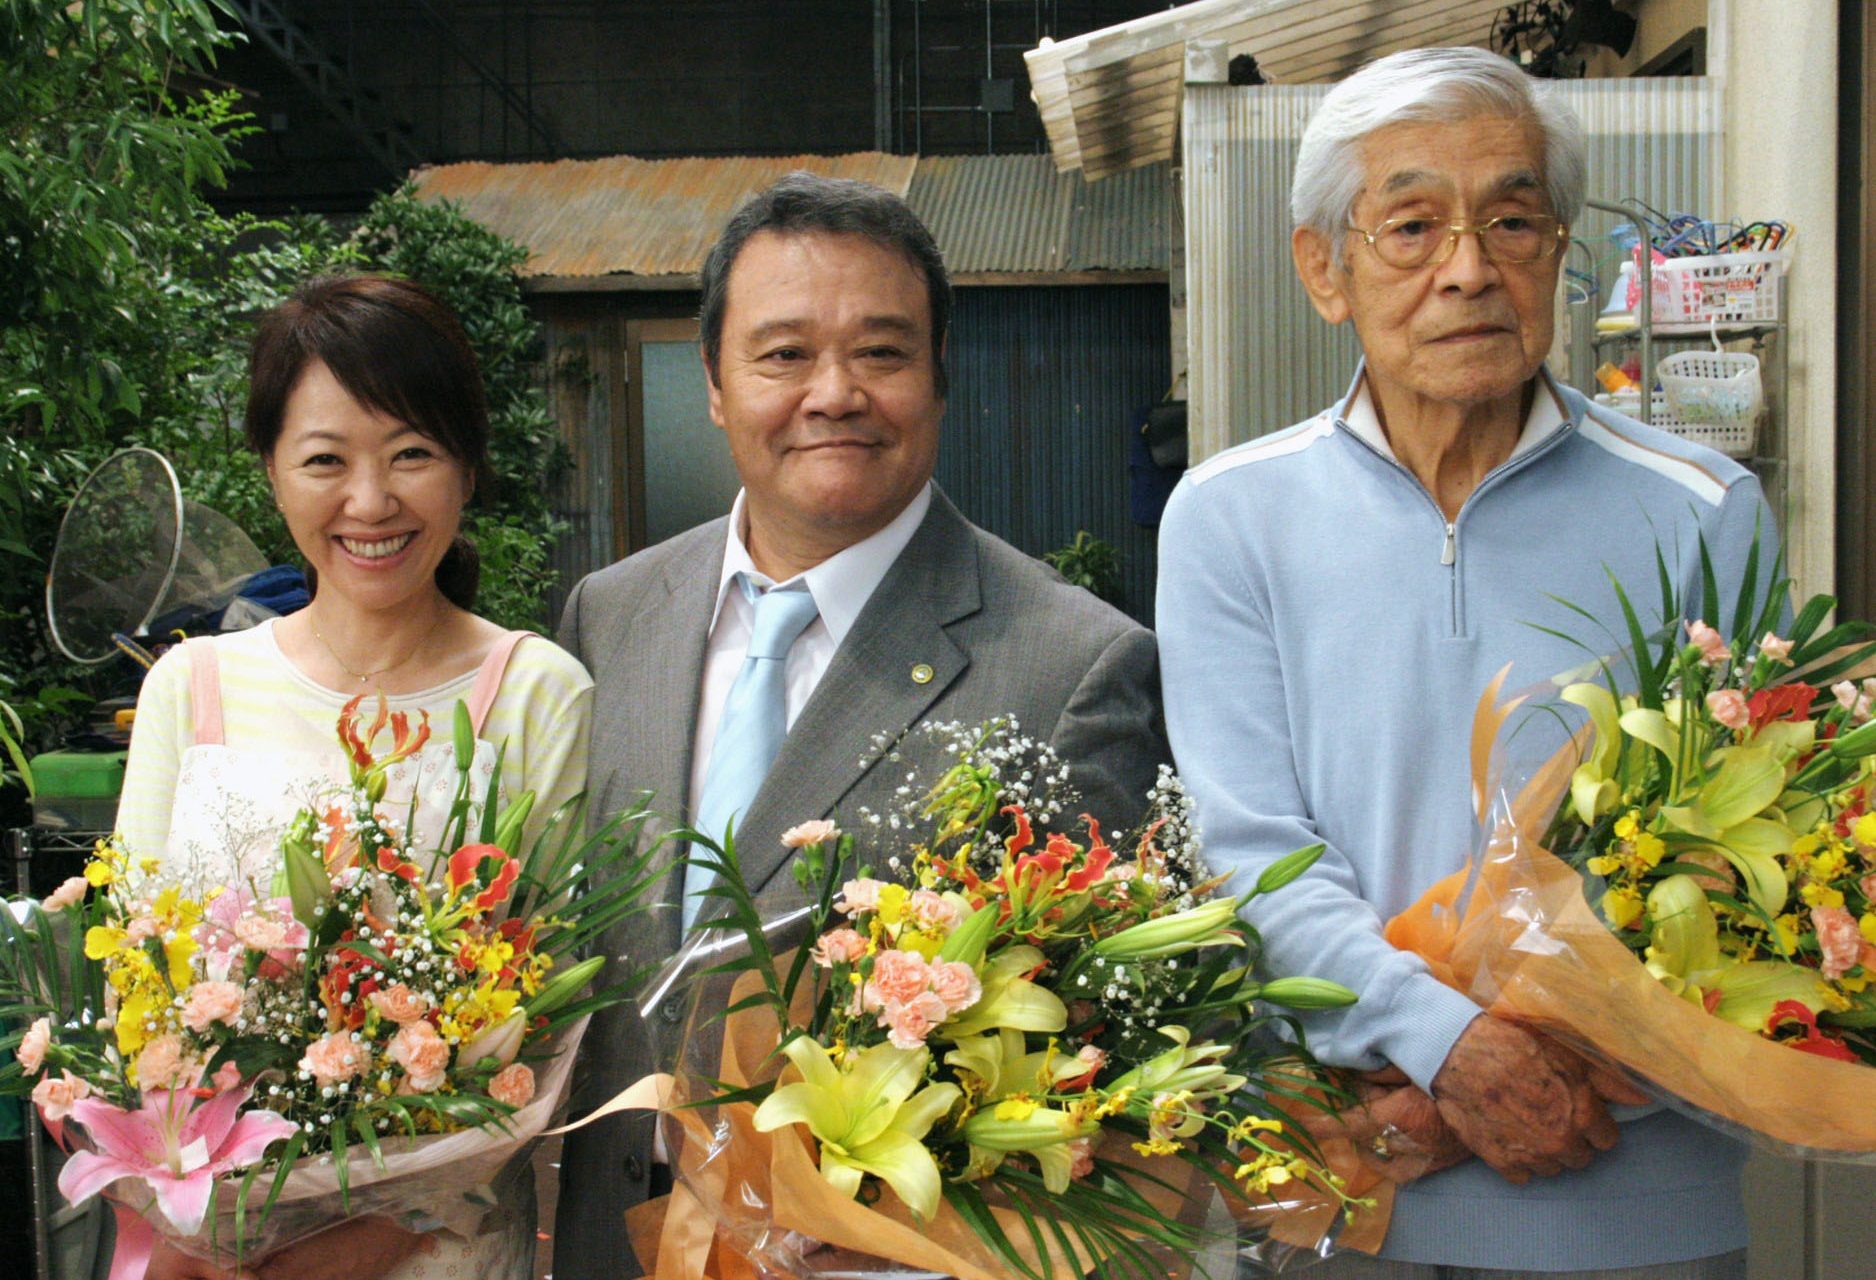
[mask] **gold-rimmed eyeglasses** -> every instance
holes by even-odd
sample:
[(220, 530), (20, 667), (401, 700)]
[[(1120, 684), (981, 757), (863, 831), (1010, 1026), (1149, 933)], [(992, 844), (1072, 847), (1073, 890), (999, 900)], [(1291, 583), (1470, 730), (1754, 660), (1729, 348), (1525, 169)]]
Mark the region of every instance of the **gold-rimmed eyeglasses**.
[(1389, 218), (1370, 231), (1352, 226), (1348, 229), (1364, 238), (1384, 264), (1403, 270), (1444, 262), (1454, 253), (1460, 235), (1477, 235), (1485, 257), (1498, 264), (1526, 264), (1550, 258), (1561, 249), (1568, 229), (1554, 216), (1538, 214), (1506, 214), (1478, 223), (1448, 222), (1422, 217)]

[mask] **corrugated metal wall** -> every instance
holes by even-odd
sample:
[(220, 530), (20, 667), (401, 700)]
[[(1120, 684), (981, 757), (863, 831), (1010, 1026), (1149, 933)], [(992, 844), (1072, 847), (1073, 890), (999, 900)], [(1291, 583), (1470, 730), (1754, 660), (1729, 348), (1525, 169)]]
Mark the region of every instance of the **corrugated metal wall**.
[(1168, 291), (1159, 285), (975, 288), (958, 290), (949, 346), (951, 388), (937, 473), (938, 482), (968, 517), (1032, 555), (1059, 548), (1084, 528), (1117, 547), (1122, 566), (1127, 611), (1150, 622), (1155, 575), (1156, 536), (1129, 519), (1127, 469), (1131, 424), (1138, 410), (1159, 400), (1170, 382)]
[[(1351, 329), (1330, 330), (1314, 312), (1291, 265), (1288, 199), (1298, 142), (1308, 117), (1330, 86), (1191, 86), (1186, 91), (1183, 191), (1188, 282), (1188, 346), (1194, 459), (1290, 424), (1316, 412), (1345, 390), (1359, 353)], [(1590, 194), (1602, 199), (1638, 197), (1659, 210), (1721, 212), (1721, 95), (1717, 82), (1706, 78), (1575, 81), (1562, 86), (1566, 98), (1583, 119), (1589, 139)], [(1601, 259), (1614, 256), (1603, 236), (1612, 219), (1595, 213), (1581, 222), (1578, 234)], [(1580, 249), (1572, 252), (1572, 265), (1585, 263)]]

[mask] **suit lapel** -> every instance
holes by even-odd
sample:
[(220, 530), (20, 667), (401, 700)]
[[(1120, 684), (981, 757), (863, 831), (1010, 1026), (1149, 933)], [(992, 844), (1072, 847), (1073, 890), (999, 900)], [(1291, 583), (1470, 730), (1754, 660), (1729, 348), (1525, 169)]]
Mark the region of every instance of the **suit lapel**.
[[(710, 618), (720, 578), (724, 548), (723, 521), (713, 522), (696, 536), (710, 540), (694, 549), (674, 549), (659, 584), (638, 597), (639, 616), (614, 619), (612, 669), (630, 674), (610, 705), (616, 723), (606, 726), (613, 764), (603, 795), (607, 813), (622, 809), (642, 791), (651, 790), (653, 812), (672, 824), (689, 822), (689, 782)], [(646, 923), (660, 935), (659, 956), (674, 951), (680, 938), (681, 876), (672, 871), (665, 884), (660, 907)], [(669, 866), (681, 851), (669, 843), (660, 850), (659, 859)]]
[[(972, 529), (941, 492), (934, 491), (930, 512), (867, 603), (788, 735), (739, 829), (738, 847), (748, 885), (757, 893), (787, 860), (778, 836), (791, 825), (830, 814), (882, 756), (892, 741), (914, 725), (969, 666), (969, 654), (947, 634), (946, 627), (981, 608), (981, 590)], [(928, 680), (914, 677), (920, 666), (932, 669)]]

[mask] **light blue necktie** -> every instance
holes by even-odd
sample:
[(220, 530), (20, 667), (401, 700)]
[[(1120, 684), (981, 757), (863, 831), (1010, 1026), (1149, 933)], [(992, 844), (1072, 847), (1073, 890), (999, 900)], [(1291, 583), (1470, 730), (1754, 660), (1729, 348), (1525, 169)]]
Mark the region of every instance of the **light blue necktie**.
[[(787, 654), (798, 636), (819, 613), (813, 597), (805, 588), (760, 590), (746, 575), (738, 574), (738, 585), (754, 604), (754, 619), (746, 658), (728, 694), (718, 726), (696, 814), (696, 828), (718, 840), (735, 819), (739, 819), (753, 801), (784, 739), (786, 728), (784, 672)], [(707, 870), (693, 865), (686, 868), (682, 919), (687, 930), (702, 904), (701, 892), (713, 878)]]

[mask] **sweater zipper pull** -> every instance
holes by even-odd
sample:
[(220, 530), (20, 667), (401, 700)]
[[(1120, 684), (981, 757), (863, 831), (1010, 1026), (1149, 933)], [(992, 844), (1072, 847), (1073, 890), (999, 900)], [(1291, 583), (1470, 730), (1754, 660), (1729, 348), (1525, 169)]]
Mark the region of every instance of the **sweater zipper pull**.
[(1445, 525), (1445, 538), (1440, 562), (1442, 566), (1453, 566), (1456, 562), (1456, 529), (1455, 524), (1450, 522)]

